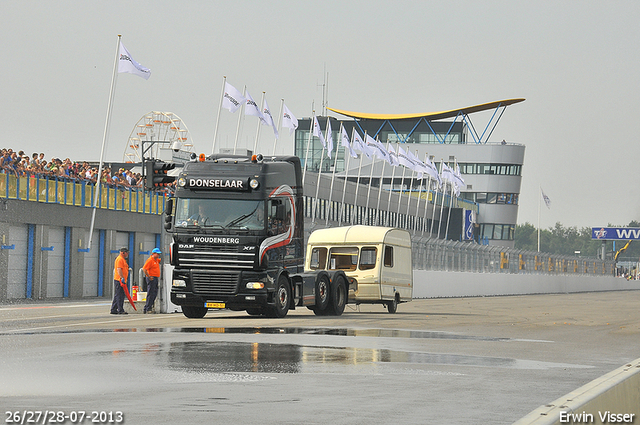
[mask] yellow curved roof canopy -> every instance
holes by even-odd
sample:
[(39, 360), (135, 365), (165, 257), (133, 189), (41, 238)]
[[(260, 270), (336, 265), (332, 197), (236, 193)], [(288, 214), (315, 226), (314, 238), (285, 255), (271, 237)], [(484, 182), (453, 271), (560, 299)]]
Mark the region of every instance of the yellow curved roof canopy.
[(507, 106), (524, 101), (524, 98), (517, 98), (491, 102), (472, 106), (455, 109), (446, 111), (427, 113), (401, 114), (375, 114), (355, 112), (342, 110), (331, 108), (326, 108), (339, 114), (354, 118), (378, 120), (397, 120), (406, 119), (425, 118), (429, 120), (435, 120), (449, 118), (455, 118), (460, 113), (468, 114), (493, 109), (504, 106)]

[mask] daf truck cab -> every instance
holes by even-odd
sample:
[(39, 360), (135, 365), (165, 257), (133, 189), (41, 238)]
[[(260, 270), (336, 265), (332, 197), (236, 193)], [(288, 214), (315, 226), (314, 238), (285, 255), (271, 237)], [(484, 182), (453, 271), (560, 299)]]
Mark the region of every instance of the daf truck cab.
[(174, 267), (172, 279), (171, 302), (181, 307), (184, 315), (190, 318), (202, 318), (210, 308), (227, 308), (231, 310), (246, 310), (249, 314), (282, 317), (297, 306), (306, 306), (317, 314), (342, 314), (347, 300), (347, 279), (342, 271), (304, 272), (303, 192), (300, 159), (294, 156), (263, 158), (259, 155), (252, 156), (214, 155), (207, 157), (201, 157), (185, 165), (177, 180), (175, 196), (168, 202), (165, 229), (173, 235), (170, 250), (170, 262)]

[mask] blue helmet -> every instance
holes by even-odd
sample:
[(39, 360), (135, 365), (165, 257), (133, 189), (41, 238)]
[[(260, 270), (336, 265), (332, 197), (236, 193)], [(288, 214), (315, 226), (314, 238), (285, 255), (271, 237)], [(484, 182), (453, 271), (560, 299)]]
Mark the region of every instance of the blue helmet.
[(152, 251), (152, 253), (162, 254), (160, 253), (162, 253), (160, 249), (158, 248), (154, 248)]

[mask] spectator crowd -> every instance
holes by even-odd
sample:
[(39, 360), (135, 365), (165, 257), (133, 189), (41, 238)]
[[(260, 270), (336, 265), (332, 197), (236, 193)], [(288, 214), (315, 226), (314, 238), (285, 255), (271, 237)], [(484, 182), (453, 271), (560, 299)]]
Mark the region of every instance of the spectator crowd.
[[(86, 162), (75, 162), (67, 158), (63, 160), (54, 157), (47, 161), (44, 153), (34, 153), (29, 156), (21, 150), (16, 152), (9, 148), (2, 148), (0, 152), (0, 172), (15, 175), (19, 177), (28, 176), (36, 176), (76, 181), (83, 181), (95, 184), (97, 179), (98, 168)], [(140, 174), (121, 168), (115, 171), (108, 167), (104, 167), (101, 173), (101, 184), (113, 188), (144, 188), (144, 179)]]

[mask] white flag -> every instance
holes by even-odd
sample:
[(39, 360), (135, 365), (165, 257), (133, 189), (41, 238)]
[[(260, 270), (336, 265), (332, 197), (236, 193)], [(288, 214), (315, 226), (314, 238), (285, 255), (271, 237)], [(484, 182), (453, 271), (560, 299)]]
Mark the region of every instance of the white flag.
[(454, 183), (453, 171), (447, 164), (443, 163), (442, 166), (442, 171), (441, 176), (442, 180), (446, 180), (452, 183)]
[(366, 137), (366, 143), (367, 147), (373, 151), (374, 155), (381, 159), (389, 161), (388, 157), (388, 153), (382, 144), (367, 134)]
[(398, 156), (398, 152), (397, 154), (391, 144), (389, 144), (388, 148), (389, 164), (393, 166), (397, 166), (400, 164)]
[(286, 104), (283, 104), (283, 117), (282, 126), (290, 129), (290, 134), (292, 134), (294, 130), (298, 128), (298, 121), (296, 117), (291, 112), (287, 107)]
[(342, 125), (341, 130), (341, 145), (346, 148), (349, 152), (349, 155), (353, 158), (357, 158), (357, 153), (356, 153), (351, 145), (349, 137), (344, 127)]
[(541, 190), (542, 197), (548, 209), (550, 209), (550, 205), (551, 203), (550, 198), (546, 195), (542, 189)]
[(323, 135), (321, 130), (317, 119), (315, 115), (314, 114), (313, 121), (314, 119), (313, 126), (313, 136), (318, 137), (320, 140), (322, 145), (326, 150), (326, 142)]
[(246, 100), (245, 115), (257, 116), (261, 121), (264, 120), (263, 116), (257, 104), (247, 90), (246, 95)]
[(329, 117), (327, 117), (327, 130), (325, 136), (326, 141), (327, 139), (327, 153), (330, 160), (332, 157), (332, 152), (334, 147), (333, 142), (332, 134), (332, 130)]
[(460, 188), (464, 187), (465, 186), (465, 182), (461, 175), (460, 169), (459, 165), (456, 165), (456, 168), (454, 172), (454, 178), (456, 186), (457, 186)]
[(354, 148), (358, 150), (364, 154), (369, 159), (371, 159), (373, 155), (373, 152), (364, 142), (357, 131), (356, 132), (354, 128), (353, 137), (353, 144)]
[(244, 102), (246, 102), (246, 98), (233, 86), (226, 82), (225, 83), (225, 93), (224, 91), (222, 106), (226, 109), (233, 113), (237, 111), (237, 109), (241, 107)]
[(270, 111), (266, 98), (265, 97), (262, 112), (262, 118), (261, 120), (262, 124), (271, 126), (274, 132), (276, 139), (279, 137), (279, 134), (273, 119), (273, 117)]
[(118, 73), (130, 73), (139, 76), (145, 79), (149, 79), (151, 71), (134, 60), (124, 45), (120, 42), (119, 50)]
[(410, 158), (407, 153), (401, 148), (403, 147), (398, 147), (398, 160), (400, 164), (410, 169), (415, 171), (415, 165)]

